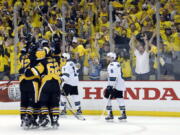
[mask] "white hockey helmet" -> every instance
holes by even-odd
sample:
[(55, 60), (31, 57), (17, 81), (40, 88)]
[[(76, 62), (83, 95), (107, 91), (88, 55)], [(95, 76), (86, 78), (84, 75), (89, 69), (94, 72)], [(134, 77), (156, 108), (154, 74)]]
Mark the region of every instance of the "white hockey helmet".
[(107, 56), (112, 58), (114, 61), (116, 58), (116, 54), (114, 52), (111, 52), (107, 53)]
[(63, 53), (62, 56), (68, 60), (70, 59), (70, 54), (68, 53)]

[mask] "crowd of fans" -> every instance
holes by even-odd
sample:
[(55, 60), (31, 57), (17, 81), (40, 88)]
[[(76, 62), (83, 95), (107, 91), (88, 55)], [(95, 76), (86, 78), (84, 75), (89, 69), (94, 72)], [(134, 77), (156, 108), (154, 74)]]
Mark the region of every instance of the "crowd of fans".
[[(123, 76), (125, 80), (133, 80), (131, 79), (143, 80), (156, 79), (157, 70), (158, 66), (157, 57), (158, 50), (157, 46), (156, 37), (157, 32), (156, 25), (157, 20), (156, 15), (156, 4), (155, 0), (7, 0), (1, 0), (0, 3), (0, 80), (16, 79), (18, 73), (15, 62), (17, 62), (15, 55), (16, 51), (20, 56), (20, 50), (29, 42), (33, 42), (32, 39), (37, 41), (41, 38), (51, 41), (51, 38), (54, 33), (62, 35), (65, 37), (63, 44), (65, 44), (60, 46), (62, 51), (69, 52), (72, 56), (80, 65), (80, 79), (91, 80), (105, 80), (107, 77), (106, 66), (107, 68), (106, 55), (111, 49), (110, 38), (112, 33), (113, 44), (116, 46), (114, 50), (118, 57), (117, 59), (121, 64)], [(160, 0), (160, 49), (159, 47), (160, 55), (160, 70), (162, 79), (171, 79), (180, 80), (180, 20), (179, 4), (178, 0)], [(16, 35), (14, 34), (18, 34), (18, 38), (17, 49), (15, 49), (14, 39)], [(112, 4), (112, 22), (110, 19), (110, 10)], [(139, 54), (144, 53), (145, 50), (148, 55), (139, 56)], [(63, 20), (65, 23), (65, 31), (63, 31)], [(16, 18), (17, 22), (17, 28), (14, 24)], [(142, 63), (143, 59), (147, 62)]]

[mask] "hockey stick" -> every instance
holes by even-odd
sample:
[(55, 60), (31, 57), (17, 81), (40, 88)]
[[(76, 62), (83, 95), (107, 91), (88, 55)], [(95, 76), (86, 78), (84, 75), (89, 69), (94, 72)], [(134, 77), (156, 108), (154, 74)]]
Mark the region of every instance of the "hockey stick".
[(107, 102), (104, 107), (103, 110), (102, 115), (101, 113), (100, 117), (101, 119), (104, 115), (106, 111), (106, 108), (111, 99), (111, 96), (109, 96)]
[(68, 101), (69, 107), (67, 106), (69, 110), (74, 116), (76, 118), (79, 120), (83, 120), (81, 121), (87, 120), (85, 118), (81, 116), (76, 114), (73, 110), (72, 104), (71, 104), (69, 99), (64, 91), (64, 89), (62, 87), (61, 90), (64, 95), (64, 98), (65, 96), (67, 103)]
[(85, 121), (86, 119), (83, 117), (76, 114), (70, 107), (66, 106), (68, 109), (74, 116), (76, 118), (79, 120)]
[(43, 14), (39, 6), (37, 1), (35, 0), (37, 7), (37, 8), (39, 11), (44, 21), (46, 22), (52, 33), (54, 33), (54, 31), (51, 26), (50, 24)]

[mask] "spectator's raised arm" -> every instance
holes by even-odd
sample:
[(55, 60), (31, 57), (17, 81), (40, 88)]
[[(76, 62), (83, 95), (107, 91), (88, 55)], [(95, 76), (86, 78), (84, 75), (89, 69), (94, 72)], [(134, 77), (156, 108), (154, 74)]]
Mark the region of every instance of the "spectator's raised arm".
[(134, 51), (137, 47), (136, 40), (135, 36), (132, 36), (130, 40), (129, 45), (132, 51), (133, 50)]

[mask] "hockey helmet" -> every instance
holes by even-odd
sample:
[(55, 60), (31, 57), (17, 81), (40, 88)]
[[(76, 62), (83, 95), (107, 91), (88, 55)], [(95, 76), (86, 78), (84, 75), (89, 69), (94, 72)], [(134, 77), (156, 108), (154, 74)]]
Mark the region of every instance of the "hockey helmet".
[(48, 46), (48, 40), (43, 39), (41, 40), (40, 41), (40, 45), (41, 47)]
[(114, 61), (116, 58), (116, 54), (114, 52), (111, 52), (107, 53), (107, 56), (112, 58)]
[(67, 59), (68, 61), (70, 58), (70, 54), (68, 53), (64, 53), (63, 52), (62, 57)]

